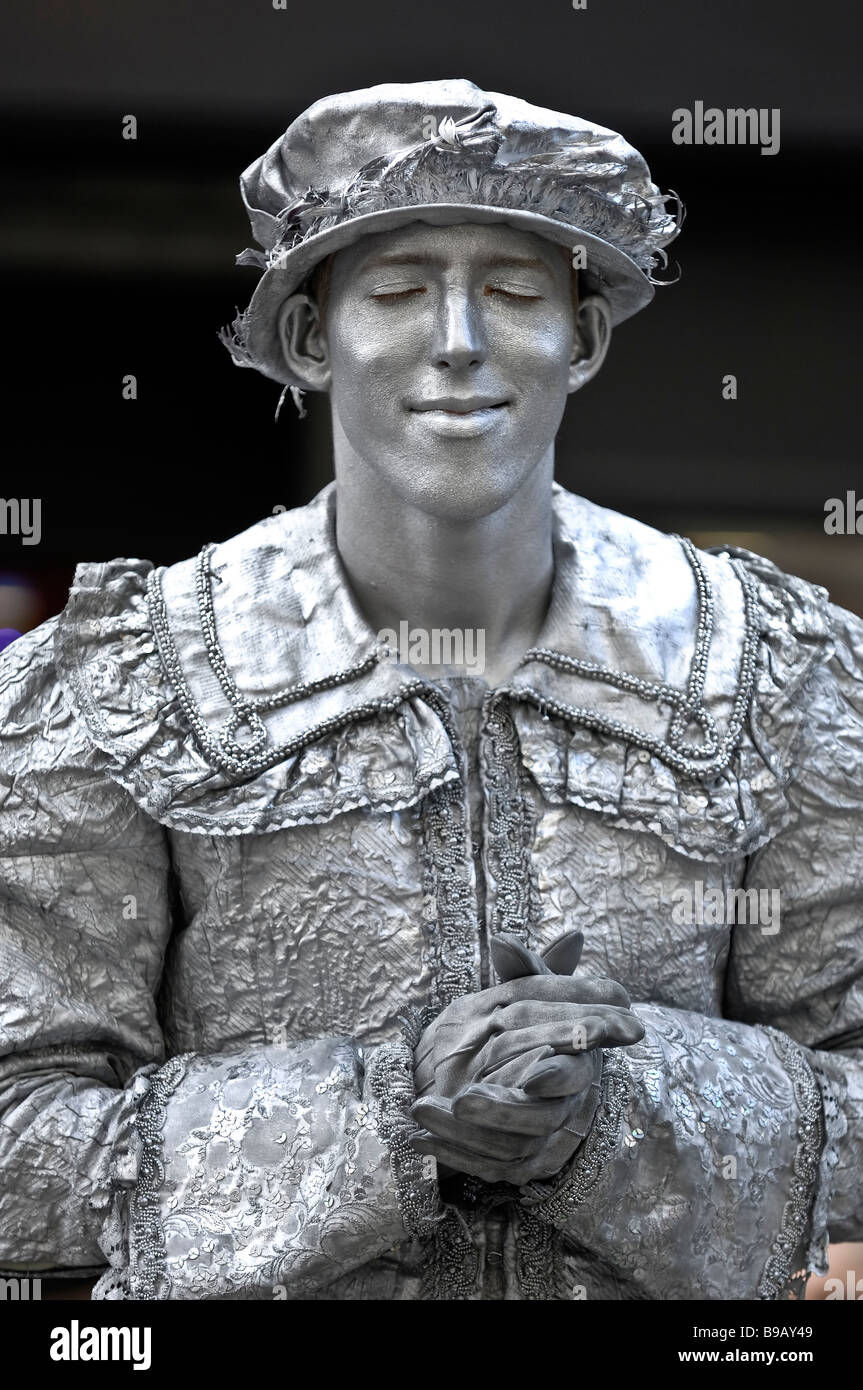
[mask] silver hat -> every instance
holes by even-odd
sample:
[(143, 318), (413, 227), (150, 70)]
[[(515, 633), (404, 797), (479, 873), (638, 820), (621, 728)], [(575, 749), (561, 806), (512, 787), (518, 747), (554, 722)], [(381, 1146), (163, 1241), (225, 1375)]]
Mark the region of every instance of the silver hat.
[[(417, 221), (437, 225), (499, 222), (538, 234), (567, 248), (584, 247), (582, 284), (607, 298), (615, 325), (647, 305), (654, 296), (654, 269), (667, 263), (663, 248), (679, 233), (684, 211), (676, 194), (660, 194), (643, 157), (617, 133), (576, 117), (538, 107), (511, 96), (482, 90), (465, 79), (384, 85), (322, 98), (299, 116), (273, 145), (241, 174), (240, 187), (255, 238), (263, 250), (246, 249), (236, 262), (264, 270), (249, 305), (220, 336), (236, 364), (253, 367), (277, 382), (298, 386), (283, 358), (277, 328), (277, 311), (285, 298), (300, 286), (320, 260), (363, 236)], [(664, 208), (669, 198), (676, 203), (673, 215)]]

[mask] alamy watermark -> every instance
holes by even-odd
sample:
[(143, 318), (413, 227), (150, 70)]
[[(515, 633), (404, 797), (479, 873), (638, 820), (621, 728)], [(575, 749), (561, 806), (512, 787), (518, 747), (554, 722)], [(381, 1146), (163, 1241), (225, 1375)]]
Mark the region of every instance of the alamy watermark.
[(831, 1301), (840, 1300), (863, 1301), (863, 1278), (858, 1278), (856, 1271), (849, 1269), (845, 1271), (845, 1280), (838, 1277), (827, 1278), (824, 1283), (825, 1301)]
[(69, 1326), (59, 1325), (52, 1329), (49, 1355), (53, 1361), (120, 1361), (131, 1362), (135, 1371), (149, 1369), (151, 1365), (151, 1327), (81, 1326), (79, 1319), (72, 1319)]
[(673, 890), (671, 918), (675, 925), (689, 926), (698, 925), (759, 925), (762, 935), (774, 935), (780, 931), (780, 888), (756, 889), (706, 887), (702, 881), (696, 881), (691, 884)]
[(414, 664), (426, 667), (434, 665), (467, 669), (477, 675), (485, 672), (485, 629), (429, 628), (411, 627), (407, 620), (402, 620), (397, 631), (393, 628), (381, 629), (377, 634), (377, 643), (380, 660), (392, 664)]
[(863, 535), (863, 494), (858, 498), (855, 491), (847, 490), (845, 498), (828, 498), (824, 505), (825, 514), (824, 527), (825, 532), (830, 535)]
[(780, 148), (780, 108), (705, 108), (703, 101), (696, 101), (693, 108), (676, 108), (672, 114), (672, 142), (679, 145), (761, 145), (761, 155), (776, 155)]
[(19, 535), (23, 545), (38, 545), (41, 539), (41, 499), (35, 498), (8, 499), (0, 498), (0, 535)]
[(0, 1278), (0, 1301), (36, 1301), (41, 1300), (41, 1279), (32, 1279), (28, 1277), (9, 1276)]

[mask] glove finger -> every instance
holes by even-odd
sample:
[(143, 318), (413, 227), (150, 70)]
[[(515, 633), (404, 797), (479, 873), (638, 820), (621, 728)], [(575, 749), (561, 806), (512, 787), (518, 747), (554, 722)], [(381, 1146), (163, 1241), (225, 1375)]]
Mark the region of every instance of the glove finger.
[(573, 1055), (559, 1055), (548, 1061), (541, 1060), (521, 1083), (521, 1087), (529, 1097), (544, 1098), (570, 1095), (580, 1093), (591, 1084), (597, 1069), (596, 1064), (600, 1057), (597, 1049)]
[(579, 963), (583, 951), (584, 937), (582, 932), (575, 930), (567, 933), (554, 942), (542, 952), (542, 958), (546, 965), (553, 973), (561, 975), (573, 975)]
[[(599, 1008), (626, 1008), (617, 1000), (626, 993), (614, 981), (605, 982), (614, 989), (597, 989), (597, 981), (576, 981), (560, 976), (546, 975), (520, 979), (467, 997), (475, 1001), (483, 1001), (483, 996), (498, 996), (500, 991), (511, 991), (516, 987), (533, 983), (541, 993), (537, 998), (510, 999), (504, 993), (493, 1006), (482, 1002), (475, 1003), (473, 1016), (456, 1017), (443, 1015), (428, 1028), (414, 1050), (415, 1071), (420, 1068), (423, 1086), (431, 1082), (435, 1069), (447, 1058), (463, 1058), (481, 1047), (490, 1034), (506, 1028), (528, 1026), (532, 1023), (547, 1022), (560, 1015), (567, 1005), (597, 1004)], [(550, 986), (560, 998), (542, 998)], [(520, 1006), (522, 1013), (506, 1013)], [(537, 1010), (536, 1017), (530, 1015), (534, 1006)]]
[[(479, 1000), (486, 1015), (508, 1005), (527, 1000), (550, 1003), (570, 1003), (574, 1004), (597, 1003), (629, 1008), (630, 997), (624, 986), (611, 978), (593, 975), (569, 976), (545, 973), (520, 976), (471, 996), (466, 996), (470, 1000)], [(474, 1004), (464, 1007), (476, 1013), (479, 1006)]]
[(550, 1056), (564, 1048), (572, 1034), (572, 1021), (553, 1020), (522, 1028), (516, 1028), (498, 1033), (491, 1037), (477, 1054), (471, 1072), (470, 1081), (486, 1078), (511, 1062), (521, 1060), (526, 1064), (523, 1074), (527, 1074), (533, 1062), (541, 1060), (543, 1055)]
[(497, 1009), (524, 1000), (533, 1000), (549, 1003), (565, 1003), (604, 1002), (626, 1006), (623, 1001), (628, 998), (623, 987), (615, 981), (595, 976), (573, 977), (547, 973), (539, 975), (529, 975), (509, 980), (474, 994), (464, 996), (447, 1007), (447, 1016), (456, 1019), (478, 1016), (488, 1017)]
[[(530, 1074), (536, 1064), (555, 1056), (554, 1050), (548, 1046), (537, 1046), (527, 1052), (518, 1054), (487, 1071), (475, 1066), (465, 1081), (464, 1086), (483, 1080), (490, 1080), (496, 1084), (520, 1087), (524, 1078)], [(454, 1095), (465, 1087), (461, 1087), (446, 1094)]]
[[(584, 1055), (594, 1046), (615, 1045), (611, 1029), (600, 1032), (597, 1025), (573, 1024), (568, 1020), (551, 1024), (516, 1030), (498, 1035), (487, 1043), (466, 1073), (466, 1084), (487, 1081), (497, 1084), (522, 1086), (540, 1063), (563, 1056)], [(450, 1089), (441, 1088), (442, 1095), (453, 1096), (461, 1087)], [(573, 1066), (565, 1075), (578, 1075), (578, 1068)]]
[(610, 1028), (623, 1019), (630, 1019), (635, 1017), (630, 1010), (621, 1006), (589, 1003), (583, 1004), (551, 1004), (539, 1001), (522, 1001), (497, 1009), (489, 1021), (490, 1034), (489, 1041), (509, 1032), (547, 1027), (551, 1032), (556, 1028), (561, 1042), (552, 1044), (561, 1050), (572, 1050), (564, 1045), (564, 1039), (571, 1035), (572, 1029), (579, 1023), (585, 1024), (588, 1019), (593, 1020), (592, 1026), (595, 1030), (597, 1022), (601, 1020)]
[[(580, 994), (586, 994), (587, 1001), (592, 1001), (597, 991), (592, 987), (586, 991), (569, 978), (552, 975), (543, 965), (544, 974), (520, 977), (487, 989), (463, 996), (448, 1006), (425, 1030), (414, 1050), (415, 1066), (423, 1065), (431, 1058), (440, 1058), (469, 1050), (473, 1046), (479, 1046), (489, 1030), (488, 1021), (497, 1009), (523, 998), (534, 997), (545, 1000), (580, 1002)], [(513, 945), (522, 948), (513, 938)]]
[(453, 1114), (467, 1125), (474, 1124), (488, 1129), (547, 1138), (563, 1126), (572, 1109), (573, 1098), (569, 1096), (546, 1101), (533, 1099), (517, 1088), (481, 1083), (470, 1087), (453, 1101)]
[(548, 967), (539, 955), (527, 948), (512, 935), (505, 933), (500, 933), (491, 937), (490, 944), (492, 963), (501, 982), (530, 975), (543, 975), (551, 973)]
[[(471, 1019), (447, 1022), (441, 1025), (430, 1039), (422, 1038), (414, 1051), (414, 1072), (417, 1090), (421, 1092), (435, 1087), (436, 1080), (445, 1072), (448, 1077), (457, 1078), (463, 1071), (466, 1078), (472, 1060), (483, 1045), (489, 1035), (489, 1022), (487, 1017), (478, 1016)], [(458, 1089), (458, 1085), (450, 1087), (441, 1084), (437, 1087), (449, 1095)]]
[[(457, 1018), (449, 1016), (445, 1019), (442, 1015), (428, 1028), (418, 1042), (414, 1050), (415, 1065), (421, 1065), (434, 1056), (442, 1057), (468, 1051), (473, 1047), (480, 1045), (489, 1030), (487, 1013), (476, 1010), (474, 1015)], [(488, 1014), (494, 1011), (489, 1009)]]
[(630, 1046), (642, 1040), (645, 1034), (644, 1025), (632, 1011), (603, 1008), (587, 1010), (573, 1023), (571, 1047), (560, 1051), (583, 1051), (595, 1048), (618, 1046)]
[(421, 1130), (417, 1135), (411, 1137), (411, 1143), (418, 1153), (434, 1157), (438, 1162), (458, 1171), (479, 1178), (487, 1183), (510, 1182), (519, 1182), (518, 1168), (511, 1164), (490, 1159), (484, 1156), (443, 1141)]
[[(479, 1051), (492, 1033), (549, 1021), (580, 1005), (592, 1004), (591, 1013), (601, 1016), (611, 1009), (619, 1011), (626, 1006), (615, 1001), (628, 998), (626, 991), (614, 981), (593, 979), (575, 980), (568, 977), (548, 974), (517, 979), (456, 1001), (462, 1012), (457, 1016), (452, 1005), (426, 1030), (414, 1051), (415, 1072), (418, 1076), (417, 1087), (420, 1094), (436, 1088), (453, 1095), (469, 1077), (471, 1057)], [(627, 1045), (644, 1035), (627, 1031), (608, 1037), (606, 1045)], [(602, 1045), (601, 1035), (591, 1038), (582, 1036), (581, 1046)], [(441, 1067), (446, 1069), (446, 1085), (440, 1083)], [(514, 1009), (522, 1004), (521, 1013), (505, 1011)]]
[(510, 1131), (495, 1130), (476, 1123), (457, 1119), (448, 1106), (439, 1104), (431, 1098), (415, 1103), (411, 1110), (412, 1117), (425, 1130), (435, 1137), (458, 1145), (470, 1151), (492, 1158), (503, 1160), (512, 1160), (530, 1156), (537, 1150), (539, 1142), (533, 1136)]
[(593, 1003), (628, 1008), (631, 1002), (630, 997), (623, 985), (608, 977), (589, 975), (583, 975), (573, 982), (578, 986), (578, 1003)]

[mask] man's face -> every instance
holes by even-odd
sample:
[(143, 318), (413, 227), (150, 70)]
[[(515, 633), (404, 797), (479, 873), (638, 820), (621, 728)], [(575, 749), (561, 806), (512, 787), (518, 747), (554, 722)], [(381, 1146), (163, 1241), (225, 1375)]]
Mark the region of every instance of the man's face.
[(557, 433), (567, 398), (574, 326), (570, 266), (558, 247), (540, 237), (499, 224), (437, 227), (416, 223), (394, 232), (366, 237), (334, 256), (326, 323), (334, 430), (351, 446), (342, 457), (358, 456), (405, 500), (435, 516), (467, 520), (494, 513), (514, 495), (546, 455)]

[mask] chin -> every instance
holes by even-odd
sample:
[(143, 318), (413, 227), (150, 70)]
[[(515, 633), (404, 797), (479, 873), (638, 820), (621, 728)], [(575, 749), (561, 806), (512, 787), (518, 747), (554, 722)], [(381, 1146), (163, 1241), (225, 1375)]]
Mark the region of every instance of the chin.
[(454, 478), (452, 474), (415, 482), (399, 488), (402, 496), (420, 511), (443, 520), (458, 522), (474, 521), (493, 514), (505, 506), (525, 482), (527, 474), (512, 478), (493, 478), (488, 470), (479, 470), (472, 476), (466, 476), (464, 472)]

